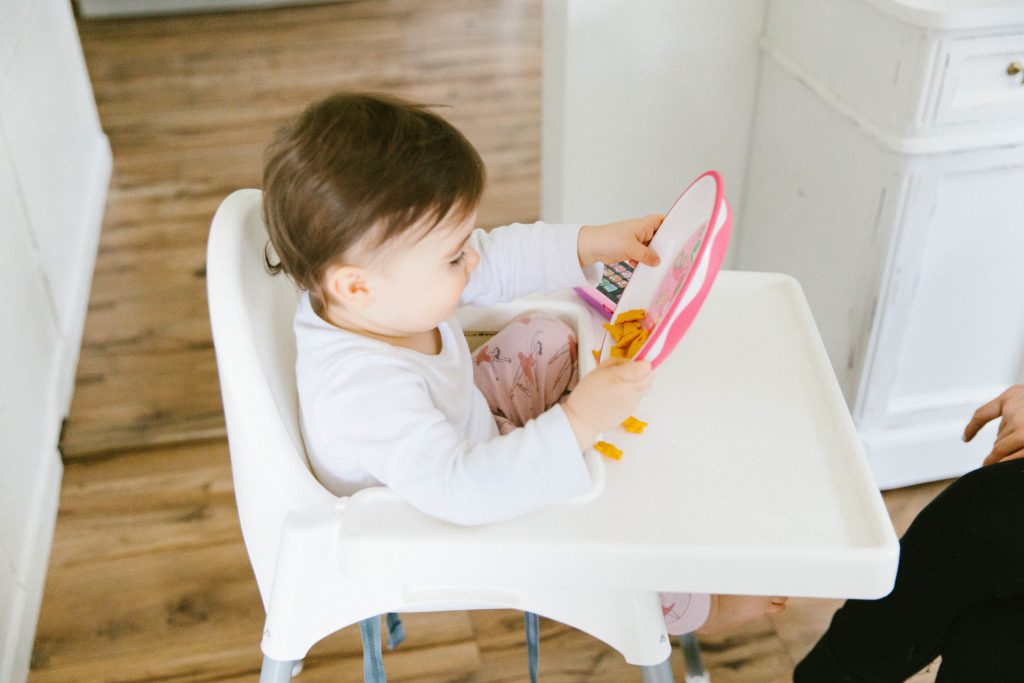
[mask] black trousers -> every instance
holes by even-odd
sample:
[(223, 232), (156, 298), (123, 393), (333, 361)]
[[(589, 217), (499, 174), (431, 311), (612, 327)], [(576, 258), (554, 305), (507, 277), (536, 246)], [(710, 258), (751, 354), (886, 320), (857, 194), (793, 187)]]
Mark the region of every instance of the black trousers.
[(794, 672), (794, 683), (836, 683), (853, 680), (880, 683), (905, 681), (941, 654), (942, 658), (936, 683), (983, 683), (1024, 682), (1024, 460), (1012, 460), (970, 472), (951, 485), (919, 514), (901, 541), (901, 557), (894, 590), (885, 598), (873, 601), (850, 600), (835, 614), (828, 630)]

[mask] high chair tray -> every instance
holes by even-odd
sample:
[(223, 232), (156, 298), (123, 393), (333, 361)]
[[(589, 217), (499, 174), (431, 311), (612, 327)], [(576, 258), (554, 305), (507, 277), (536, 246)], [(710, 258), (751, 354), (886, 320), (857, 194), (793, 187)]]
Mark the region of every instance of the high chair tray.
[[(778, 274), (722, 272), (686, 338), (655, 372), (654, 387), (635, 413), (649, 425), (641, 436), (617, 428), (603, 437), (625, 451), (621, 461), (604, 460), (603, 483), (588, 500), (550, 507), (509, 522), (478, 527), (460, 527), (426, 517), (384, 489), (367, 489), (350, 498), (342, 515), (340, 569), (356, 579), (405, 583), (411, 591), (424, 586), (479, 586), (483, 595), (500, 588), (593, 586), (613, 589), (871, 598), (887, 594), (894, 581), (899, 545), (870, 474), (848, 411), (800, 287), (792, 278)], [(596, 331), (601, 320), (594, 314), (591, 321)]]

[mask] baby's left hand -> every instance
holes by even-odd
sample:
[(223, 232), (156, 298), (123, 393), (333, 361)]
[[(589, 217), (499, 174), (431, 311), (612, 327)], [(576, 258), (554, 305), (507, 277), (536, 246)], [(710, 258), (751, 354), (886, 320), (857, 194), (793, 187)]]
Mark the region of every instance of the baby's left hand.
[(647, 245), (663, 221), (664, 215), (652, 214), (640, 219), (632, 219), (595, 226), (584, 226), (580, 229), (577, 247), (580, 264), (584, 268), (596, 262), (611, 263), (626, 260), (634, 260), (649, 266), (657, 266), (661, 259)]

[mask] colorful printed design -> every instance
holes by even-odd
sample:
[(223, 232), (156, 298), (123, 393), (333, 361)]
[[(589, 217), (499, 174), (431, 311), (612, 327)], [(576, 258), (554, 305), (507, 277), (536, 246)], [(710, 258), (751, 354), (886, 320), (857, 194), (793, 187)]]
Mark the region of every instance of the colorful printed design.
[(671, 635), (681, 635), (692, 632), (699, 628), (706, 620), (710, 610), (710, 598), (709, 594), (667, 593), (661, 593), (659, 596), (667, 632)]
[[(721, 177), (714, 171), (708, 171), (697, 178), (676, 200), (650, 244), (652, 249), (663, 252), (663, 264), (653, 269), (638, 268), (617, 307), (631, 309), (647, 308), (647, 314), (640, 329), (650, 333), (633, 358), (647, 360), (656, 368), (665, 360), (688, 330), (707, 297), (727, 251), (731, 229), (731, 214), (723, 193)], [(601, 358), (612, 354), (611, 334), (606, 334), (601, 348)], [(699, 221), (701, 226), (692, 230)]]
[(487, 400), (501, 433), (506, 433), (536, 417), (566, 397), (578, 381), (578, 352), (576, 336), (566, 324), (556, 319), (545, 316), (522, 316), (480, 347), (474, 356), (474, 382), (481, 390)]
[(678, 254), (669, 271), (664, 278), (648, 310), (644, 323), (645, 330), (652, 331), (661, 322), (683, 285), (694, 263), (707, 232), (707, 224), (705, 220), (690, 236)]
[[(682, 621), (687, 612), (691, 598), (690, 594), (680, 593), (669, 593), (665, 594), (660, 594), (661, 605), (666, 626), (670, 628), (676, 626), (677, 622)], [(675, 634), (676, 629), (672, 629), (671, 633)]]

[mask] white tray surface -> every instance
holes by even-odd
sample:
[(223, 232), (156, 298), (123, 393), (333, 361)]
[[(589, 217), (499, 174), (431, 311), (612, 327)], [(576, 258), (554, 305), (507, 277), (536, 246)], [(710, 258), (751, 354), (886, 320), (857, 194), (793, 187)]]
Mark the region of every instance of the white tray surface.
[(793, 279), (779, 275), (722, 271), (695, 323), (672, 355), (656, 372), (654, 388), (635, 413), (650, 424), (643, 435), (630, 435), (618, 428), (604, 437), (626, 452), (620, 462), (605, 460), (602, 487), (590, 500), (548, 508), (506, 523), (473, 528), (457, 527), (422, 515), (384, 489), (360, 491), (348, 504), (342, 523), (342, 569), (359, 578), (488, 585), (588, 585), (645, 590), (802, 595), (824, 597), (877, 597), (888, 592), (895, 574), (898, 545), (801, 290)]

